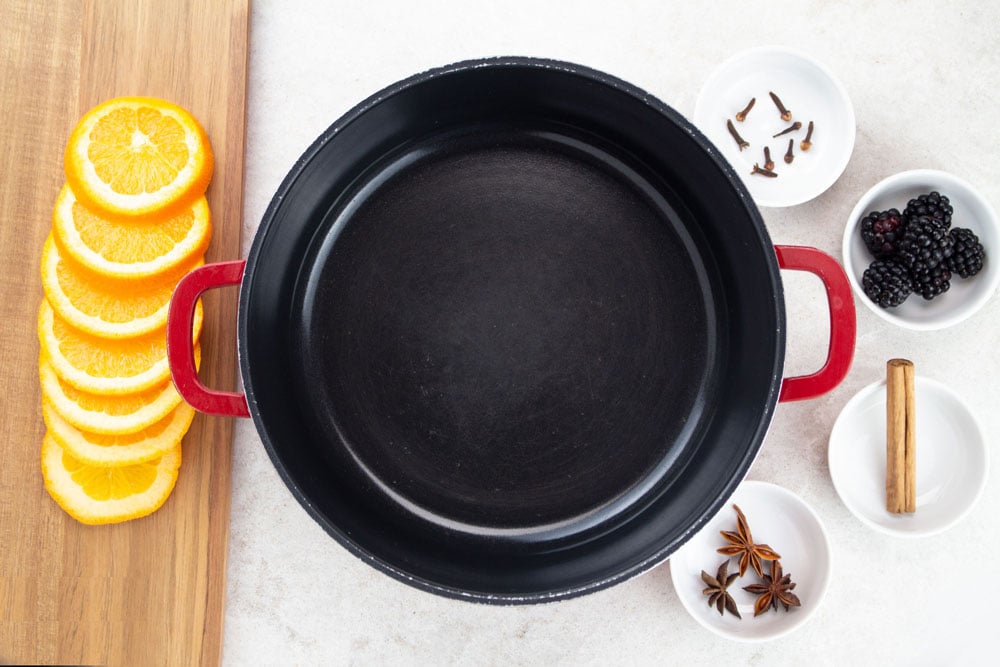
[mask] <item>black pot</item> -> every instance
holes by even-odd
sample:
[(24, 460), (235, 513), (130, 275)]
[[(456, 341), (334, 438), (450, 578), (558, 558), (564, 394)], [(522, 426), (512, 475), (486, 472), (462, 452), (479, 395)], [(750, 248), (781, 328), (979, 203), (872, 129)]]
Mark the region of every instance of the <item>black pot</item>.
[[(206, 266), (182, 280), (171, 305), (168, 339), (174, 382), (187, 401), (203, 412), (252, 417), (275, 467), (302, 506), (342, 545), (383, 572), (433, 593), (493, 603), (526, 603), (570, 597), (612, 585), (662, 562), (715, 513), (740, 483), (757, 453), (777, 402), (819, 395), (839, 383), (850, 366), (855, 338), (853, 301), (845, 274), (829, 256), (810, 248), (773, 247), (755, 205), (737, 177), (702, 134), (670, 107), (620, 80), (573, 64), (505, 57), (461, 63), (415, 76), (377, 93), (332, 125), (294, 165), (267, 209), (247, 260)], [(204, 289), (239, 283), (238, 351), (245, 396), (203, 388), (194, 369), (190, 330), (194, 304)], [(784, 379), (785, 313), (779, 267), (817, 272), (827, 286), (831, 309), (830, 357), (813, 377)]]

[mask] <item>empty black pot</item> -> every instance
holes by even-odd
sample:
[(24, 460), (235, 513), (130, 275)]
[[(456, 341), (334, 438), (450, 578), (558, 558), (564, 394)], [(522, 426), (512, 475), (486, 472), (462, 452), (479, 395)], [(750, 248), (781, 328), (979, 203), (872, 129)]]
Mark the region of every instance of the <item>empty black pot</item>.
[[(854, 349), (854, 309), (847, 278), (831, 257), (810, 248), (773, 247), (757, 210), (739, 179), (700, 132), (665, 104), (619, 79), (575, 65), (535, 59), (505, 58), (460, 63), (414, 76), (370, 97), (331, 126), (301, 157), (274, 196), (245, 261), (204, 266), (178, 285), (171, 307), (168, 337), (173, 380), (186, 400), (203, 412), (252, 417), (271, 459), (297, 500), (336, 540), (371, 565), (409, 584), (443, 595), (494, 603), (534, 602), (574, 596), (614, 584), (662, 562), (717, 511), (740, 483), (757, 453), (777, 402), (819, 395), (836, 385), (848, 371)], [(245, 396), (203, 388), (194, 369), (190, 330), (194, 304), (204, 289), (239, 283), (238, 351)], [(812, 377), (782, 379), (786, 317), (779, 268), (803, 269), (821, 275), (832, 307), (828, 364)]]

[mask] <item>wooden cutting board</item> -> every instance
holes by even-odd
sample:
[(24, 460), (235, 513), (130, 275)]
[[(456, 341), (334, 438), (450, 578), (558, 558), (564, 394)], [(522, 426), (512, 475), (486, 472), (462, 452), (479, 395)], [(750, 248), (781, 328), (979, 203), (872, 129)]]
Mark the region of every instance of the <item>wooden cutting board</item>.
[[(85, 111), (105, 99), (125, 94), (163, 97), (189, 109), (205, 126), (215, 151), (216, 167), (208, 194), (214, 229), (207, 261), (238, 258), (240, 247), (248, 30), (248, 0), (94, 0), (55, 2), (0, 0), (0, 291), (0, 415), (3, 437), (0, 458), (0, 663), (71, 663), (125, 665), (216, 664), (220, 661), (230, 497), (232, 420), (198, 416), (183, 444), (183, 461), (176, 489), (165, 505), (150, 517), (113, 526), (83, 526), (61, 511), (44, 491), (38, 459), (43, 432), (37, 371), (36, 315), (42, 292), (38, 275), (41, 245), (50, 227), (52, 206), (63, 180), (62, 153), (71, 128)], [(201, 374), (207, 385), (230, 390), (235, 382), (236, 290), (207, 297)]]

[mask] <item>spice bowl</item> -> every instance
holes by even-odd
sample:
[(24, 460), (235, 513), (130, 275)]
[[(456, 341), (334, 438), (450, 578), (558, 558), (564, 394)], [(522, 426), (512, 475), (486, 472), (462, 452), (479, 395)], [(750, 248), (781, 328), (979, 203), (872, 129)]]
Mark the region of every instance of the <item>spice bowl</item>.
[[(708, 137), (739, 175), (758, 206), (785, 207), (800, 204), (815, 198), (833, 185), (846, 168), (854, 147), (856, 131), (854, 110), (846, 89), (827, 68), (803, 52), (786, 47), (768, 46), (740, 52), (720, 64), (707, 79), (698, 96), (693, 117), (694, 124)], [(764, 146), (769, 148), (777, 177), (770, 177), (753, 173), (755, 164), (764, 166)], [(814, 127), (808, 151), (802, 151), (801, 142), (806, 139), (810, 120)], [(752, 98), (755, 103), (742, 121), (735, 117)], [(750, 145), (742, 150), (731, 134), (733, 130)], [(795, 122), (802, 124), (797, 130), (774, 137)], [(791, 139), (793, 160), (789, 165), (784, 159)], [(787, 121), (782, 118), (778, 103), (791, 114)]]
[[(827, 589), (831, 571), (831, 553), (827, 534), (816, 512), (798, 496), (783, 487), (761, 481), (743, 481), (724, 508), (706, 523), (669, 561), (673, 585), (684, 607), (698, 623), (720, 636), (743, 642), (761, 642), (784, 636), (804, 624), (819, 607)], [(753, 542), (759, 546), (766, 545), (779, 554), (782, 571), (795, 585), (791, 591), (802, 604), (785, 609), (782, 602), (755, 617), (753, 608), (760, 595), (743, 589), (764, 582), (751, 566), (730, 584), (727, 590), (740, 614), (739, 618), (724, 607), (722, 615), (705, 592), (706, 584), (701, 575), (703, 571), (715, 578), (720, 565), (728, 558), (728, 574), (738, 573), (739, 558), (720, 554), (716, 550), (730, 544), (719, 531), (737, 531), (738, 517), (733, 505), (737, 505), (744, 514)], [(762, 572), (770, 575), (772, 562), (762, 560)]]
[[(898, 173), (879, 182), (861, 197), (847, 219), (842, 242), (843, 265), (858, 299), (879, 317), (898, 326), (913, 330), (939, 330), (960, 323), (973, 315), (992, 297), (1000, 283), (1000, 263), (993, 258), (1000, 252), (1000, 225), (995, 211), (988, 201), (966, 181), (946, 172), (935, 170), (921, 169)], [(985, 249), (986, 258), (982, 270), (976, 275), (966, 279), (952, 274), (949, 290), (927, 301), (918, 294), (911, 294), (900, 306), (881, 308), (865, 294), (862, 285), (863, 274), (875, 259), (866, 247), (860, 234), (860, 222), (867, 214), (895, 208), (903, 212), (911, 199), (933, 191), (948, 197), (953, 210), (951, 228), (969, 228), (976, 234)]]
[(886, 382), (879, 381), (864, 388), (848, 401), (835, 422), (829, 439), (828, 458), (830, 474), (837, 493), (849, 511), (865, 524), (880, 532), (900, 537), (922, 537), (938, 534), (953, 526), (971, 511), (986, 486), (989, 457), (985, 439), (978, 421), (965, 402), (946, 385), (918, 375), (914, 381), (916, 410), (916, 512), (897, 515), (886, 510)]

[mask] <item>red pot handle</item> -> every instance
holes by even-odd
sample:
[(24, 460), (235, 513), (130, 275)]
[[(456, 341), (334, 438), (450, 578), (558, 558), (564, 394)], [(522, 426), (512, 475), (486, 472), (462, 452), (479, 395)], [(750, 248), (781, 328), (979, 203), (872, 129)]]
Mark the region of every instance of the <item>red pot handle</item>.
[(238, 260), (205, 265), (189, 273), (180, 281), (175, 289), (169, 306), (167, 330), (167, 355), (174, 384), (185, 401), (197, 410), (210, 414), (239, 417), (250, 417), (250, 412), (244, 395), (240, 393), (214, 390), (205, 387), (199, 379), (194, 360), (194, 345), (192, 341), (192, 329), (196, 304), (201, 295), (210, 289), (241, 283), (246, 260)]
[[(195, 365), (192, 332), (195, 308), (198, 298), (209, 289), (240, 284), (245, 266), (245, 259), (206, 265), (193, 271), (183, 278), (175, 289), (169, 308), (167, 335), (168, 358), (174, 383), (181, 396), (193, 407), (205, 413), (227, 416), (250, 417), (245, 395), (240, 393), (212, 390), (201, 384)], [(783, 379), (779, 401), (792, 401), (816, 397), (830, 391), (844, 379), (852, 363), (856, 337), (856, 317), (850, 285), (844, 271), (831, 256), (814, 248), (778, 245), (774, 249), (781, 269), (808, 271), (818, 276), (826, 287), (830, 316), (830, 338), (827, 360), (820, 370), (810, 375)]]
[(780, 268), (807, 271), (818, 276), (826, 288), (830, 317), (830, 340), (826, 362), (820, 370), (810, 375), (784, 378), (778, 401), (791, 401), (817, 397), (835, 388), (846, 376), (853, 360), (856, 338), (856, 316), (850, 284), (844, 271), (830, 255), (811, 247), (777, 245), (775, 250)]

